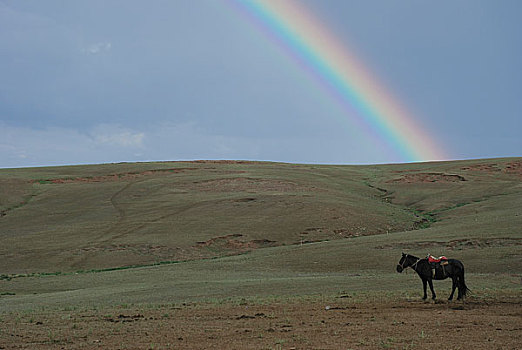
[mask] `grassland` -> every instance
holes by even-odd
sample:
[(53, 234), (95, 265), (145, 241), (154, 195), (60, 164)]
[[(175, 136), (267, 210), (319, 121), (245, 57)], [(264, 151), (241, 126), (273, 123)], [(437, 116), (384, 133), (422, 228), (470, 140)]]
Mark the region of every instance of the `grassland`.
[[(398, 275), (394, 270), (402, 250), (418, 256), (444, 255), (462, 260), (466, 266), (467, 282), (477, 298), (520, 296), (522, 269), (522, 158), (366, 166), (345, 166), (223, 161), (136, 163), (0, 170), (0, 311), (7, 314), (126, 307), (170, 307), (193, 303), (237, 305), (239, 300), (258, 305), (290, 299), (293, 304), (342, 296), (371, 295), (391, 301), (421, 296), (421, 282), (413, 275)], [(434, 284), (440, 298), (446, 297), (451, 282), (445, 281)]]

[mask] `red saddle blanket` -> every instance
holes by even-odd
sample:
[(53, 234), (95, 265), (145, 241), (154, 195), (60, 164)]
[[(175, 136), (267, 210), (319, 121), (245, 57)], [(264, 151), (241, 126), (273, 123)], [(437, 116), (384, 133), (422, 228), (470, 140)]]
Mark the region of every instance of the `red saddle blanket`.
[(445, 260), (449, 260), (444, 256), (440, 256), (439, 258), (435, 258), (435, 257), (430, 255), (429, 257), (428, 255), (428, 260), (430, 263), (434, 263), (439, 262)]

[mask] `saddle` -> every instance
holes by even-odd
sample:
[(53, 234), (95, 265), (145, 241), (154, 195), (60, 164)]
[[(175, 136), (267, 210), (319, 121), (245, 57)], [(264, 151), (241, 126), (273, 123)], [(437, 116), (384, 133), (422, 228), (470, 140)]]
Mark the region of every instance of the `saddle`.
[(445, 256), (441, 256), (437, 258), (433, 256), (430, 254), (428, 254), (427, 258), (433, 274), (432, 278), (437, 279), (443, 279), (447, 277), (446, 272), (444, 266), (448, 265), (448, 260)]
[(437, 258), (433, 256), (430, 254), (428, 254), (428, 262), (431, 263), (441, 263), (441, 265), (447, 265), (448, 263), (447, 259), (448, 260), (445, 256), (441, 256)]

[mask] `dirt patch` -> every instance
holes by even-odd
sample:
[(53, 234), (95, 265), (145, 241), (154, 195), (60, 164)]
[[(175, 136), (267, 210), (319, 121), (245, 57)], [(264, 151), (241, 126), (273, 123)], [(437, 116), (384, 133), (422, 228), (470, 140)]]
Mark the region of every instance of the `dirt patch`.
[(155, 169), (139, 172), (131, 172), (111, 174), (107, 175), (95, 176), (84, 177), (64, 178), (57, 178), (33, 180), (29, 181), (32, 183), (39, 183), (43, 184), (48, 183), (56, 184), (75, 183), (93, 183), (106, 182), (123, 181), (127, 181), (146, 176), (161, 174), (165, 174), (180, 173), (185, 172), (191, 170), (201, 170), (198, 168), (172, 168), (168, 169)]
[(476, 171), (492, 173), (498, 172), (502, 171), (498, 164), (492, 163), (489, 164), (479, 164), (463, 167), (462, 166), (461, 170), (470, 171)]
[(133, 322), (138, 321), (144, 319), (144, 317), (142, 314), (130, 315), (119, 314), (117, 317), (106, 316), (105, 320), (109, 322), (115, 323), (122, 322)]
[(489, 163), (479, 164), (463, 167), (462, 166), (461, 170), (470, 171), (484, 172), (494, 174), (501, 172), (508, 174), (515, 175), (522, 177), (522, 161), (511, 161), (513, 162), (506, 163), (504, 167), (498, 164), (494, 163)]
[(210, 239), (211, 240), (197, 242), (195, 248), (208, 248), (212, 250), (227, 251), (232, 251), (238, 253), (249, 251), (255, 249), (276, 246), (278, 245), (276, 241), (272, 241), (267, 239), (245, 240), (243, 234), (231, 234), (229, 235), (221, 236)]
[(439, 248), (441, 247), (450, 250), (472, 249), (481, 248), (494, 247), (517, 246), (522, 245), (522, 239), (518, 238), (492, 238), (490, 239), (461, 239), (444, 242), (430, 241), (408, 242), (402, 242), (377, 246), (374, 248), (379, 249), (405, 249), (428, 248)]
[(178, 255), (179, 251), (179, 248), (168, 247), (164, 245), (136, 244), (110, 244), (112, 245), (96, 246), (92, 246), (80, 248), (76, 253), (76, 255), (81, 255), (86, 253), (97, 252), (109, 253), (120, 252), (130, 252), (137, 255), (150, 256), (154, 256), (160, 258), (171, 258)]
[(7, 349), (86, 349), (102, 348), (109, 349), (206, 349), (211, 348), (230, 349), (422, 349), (450, 348), (477, 349), (518, 349), (522, 341), (522, 327), (520, 320), (522, 313), (522, 300), (482, 301), (469, 301), (465, 303), (422, 302), (417, 299), (399, 298), (394, 299), (370, 298), (366, 301), (354, 302), (350, 296), (331, 300), (309, 300), (282, 302), (259, 305), (246, 302), (215, 305), (203, 304), (173, 304), (154, 307), (126, 307), (85, 310), (38, 311), (2, 314), (2, 331), (0, 335), (0, 348)]
[(522, 177), (522, 161), (515, 161), (507, 164), (505, 168), (503, 170), (505, 173), (517, 175), (520, 177)]
[(196, 190), (204, 192), (285, 192), (308, 191), (314, 189), (312, 188), (305, 187), (293, 182), (280, 180), (268, 179), (261, 179), (245, 177), (235, 177), (233, 178), (228, 178), (207, 180), (193, 183), (193, 186)]
[(361, 230), (364, 228), (359, 228), (359, 230), (354, 229), (342, 228), (338, 228), (334, 229), (321, 227), (311, 227), (313, 228), (308, 228), (301, 232), (300, 233), (301, 239), (300, 244), (314, 243), (332, 239), (346, 238), (353, 237), (357, 237), (371, 234), (376, 232), (365, 232)]
[(466, 181), (466, 179), (460, 175), (437, 173), (417, 173), (413, 174), (406, 174), (399, 178), (387, 181), (387, 183), (428, 183), (441, 182), (445, 183), (452, 182), (457, 182)]

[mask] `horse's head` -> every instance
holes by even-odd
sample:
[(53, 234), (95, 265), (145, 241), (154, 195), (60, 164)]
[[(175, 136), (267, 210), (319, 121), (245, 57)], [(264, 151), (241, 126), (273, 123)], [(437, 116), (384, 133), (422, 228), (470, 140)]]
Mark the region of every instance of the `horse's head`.
[(403, 270), (408, 267), (411, 266), (411, 262), (410, 264), (408, 257), (408, 254), (402, 253), (401, 259), (400, 259), (396, 268), (396, 269), (398, 273), (402, 273)]

